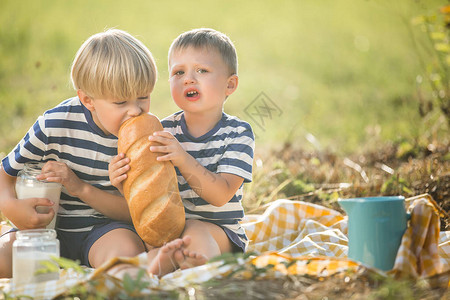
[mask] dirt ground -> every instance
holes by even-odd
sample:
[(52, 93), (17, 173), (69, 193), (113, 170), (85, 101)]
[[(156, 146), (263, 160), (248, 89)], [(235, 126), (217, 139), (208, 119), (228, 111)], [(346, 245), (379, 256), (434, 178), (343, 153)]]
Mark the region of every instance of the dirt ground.
[(335, 275), (327, 278), (312, 278), (305, 276), (291, 276), (283, 278), (268, 280), (258, 280), (246, 281), (231, 279), (220, 280), (220, 282), (212, 282), (197, 288), (192, 288), (185, 291), (191, 297), (188, 299), (215, 299), (219, 300), (240, 299), (295, 299), (299, 300), (320, 299), (353, 299), (351, 300), (380, 299), (450, 299), (450, 291), (444, 287), (430, 287), (429, 282), (398, 281), (382, 279), (367, 270), (362, 268), (360, 271), (353, 274), (341, 273)]

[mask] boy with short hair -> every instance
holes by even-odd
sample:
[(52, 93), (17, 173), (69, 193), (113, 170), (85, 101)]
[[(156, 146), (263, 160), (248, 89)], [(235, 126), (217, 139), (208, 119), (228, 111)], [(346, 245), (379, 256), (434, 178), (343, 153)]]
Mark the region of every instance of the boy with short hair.
[[(185, 229), (181, 237), (158, 249), (151, 250), (148, 254), (149, 262), (148, 271), (153, 274), (162, 275), (173, 271), (178, 267), (182, 269), (206, 263), (208, 259), (227, 252), (244, 252), (248, 241), (244, 230), (238, 222), (245, 216), (241, 202), (244, 182), (250, 182), (252, 178), (252, 168), (254, 145), (254, 135), (249, 124), (223, 112), (223, 106), (226, 100), (236, 89), (238, 84), (237, 67), (237, 57), (234, 45), (226, 35), (215, 30), (202, 28), (183, 33), (173, 42), (169, 51), (169, 70), (171, 94), (174, 101), (182, 110), (162, 120), (165, 131), (158, 132), (148, 138), (163, 145), (150, 147), (150, 151), (163, 153), (157, 160), (172, 162), (176, 168), (180, 193), (184, 204), (187, 219)], [(118, 170), (128, 170), (129, 159), (120, 154), (112, 163), (110, 169), (114, 172)], [(112, 183), (120, 189), (121, 182), (126, 176), (110, 173)]]
[[(149, 112), (150, 96), (156, 81), (157, 72), (155, 63), (151, 53), (141, 42), (126, 32), (116, 29), (111, 29), (91, 36), (80, 48), (73, 62), (71, 76), (73, 84), (78, 96), (64, 101), (38, 118), (36, 122), (16, 147), (2, 161), (2, 167), (0, 171), (0, 210), (19, 230), (45, 227), (51, 220), (54, 214), (58, 213), (57, 233), (61, 248), (61, 256), (79, 261), (84, 265), (95, 267), (116, 256), (134, 256), (145, 251), (145, 247), (131, 223), (131, 219), (126, 201), (111, 184), (108, 174), (108, 164), (117, 153), (117, 135), (121, 124), (128, 119)], [(14, 187), (16, 176), (27, 161), (42, 161), (46, 162), (38, 179), (53, 182), (60, 182), (63, 186), (58, 212), (51, 210), (45, 214), (36, 213), (36, 206), (52, 206), (51, 200), (42, 198), (17, 199)], [(11, 277), (11, 247), (16, 235), (13, 230), (0, 237), (0, 277)]]

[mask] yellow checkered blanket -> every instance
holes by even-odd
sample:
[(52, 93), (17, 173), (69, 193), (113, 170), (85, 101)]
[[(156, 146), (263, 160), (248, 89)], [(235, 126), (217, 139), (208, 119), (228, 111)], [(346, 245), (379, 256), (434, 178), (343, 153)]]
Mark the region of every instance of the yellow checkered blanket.
[[(247, 215), (243, 223), (250, 241), (248, 250), (256, 255), (238, 257), (231, 255), (220, 260), (197, 267), (172, 273), (160, 278), (152, 276), (146, 279), (150, 285), (140, 293), (151, 294), (152, 289), (167, 290), (203, 282), (215, 278), (230, 276), (246, 279), (255, 278), (271, 278), (290, 275), (306, 275), (324, 277), (340, 272), (364, 268), (358, 263), (347, 259), (347, 217), (334, 210), (310, 203), (280, 199), (271, 203), (262, 215)], [(439, 232), (439, 209), (429, 194), (406, 199), (406, 204), (411, 216), (410, 224), (403, 237), (393, 269), (386, 274), (377, 270), (372, 270), (386, 276), (424, 278), (439, 274), (440, 285), (449, 286), (450, 268), (450, 231)], [(62, 272), (59, 280), (35, 284), (16, 286), (7, 278), (0, 282), (0, 289), (12, 295), (28, 295), (38, 299), (50, 299), (68, 291), (72, 286), (85, 284), (88, 280), (97, 279), (97, 289), (102, 289), (112, 295), (123, 287), (122, 283), (106, 274), (106, 270), (117, 263), (125, 262), (146, 268), (146, 253), (133, 258), (115, 258), (100, 268), (83, 275), (70, 270)]]

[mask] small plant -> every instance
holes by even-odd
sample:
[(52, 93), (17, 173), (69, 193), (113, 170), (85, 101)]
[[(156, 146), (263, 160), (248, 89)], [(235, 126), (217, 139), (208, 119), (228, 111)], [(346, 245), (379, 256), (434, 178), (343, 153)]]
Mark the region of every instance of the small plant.
[(54, 273), (59, 271), (60, 268), (65, 270), (72, 269), (78, 274), (82, 275), (86, 275), (87, 274), (87, 270), (80, 265), (79, 261), (74, 261), (63, 257), (59, 257), (51, 256), (51, 261), (42, 261), (41, 263), (42, 267), (36, 271), (36, 274)]
[(60, 268), (68, 270), (68, 269), (72, 269), (77, 273), (83, 275), (87, 274), (88, 272), (85, 268), (81, 266), (79, 261), (78, 260), (74, 261), (70, 259), (62, 257), (57, 258), (55, 257), (52, 259), (58, 264)]
[[(117, 299), (145, 299), (145, 296), (142, 291), (149, 287), (149, 282), (145, 280), (146, 271), (144, 269), (140, 269), (137, 274), (136, 278), (132, 278), (129, 274), (125, 274), (122, 281), (107, 274), (104, 274), (97, 276), (93, 279), (86, 282), (82, 282), (74, 286), (62, 296), (59, 298), (64, 299), (80, 298), (81, 299), (108, 299), (112, 298)], [(70, 269), (81, 276), (85, 276), (89, 273), (86, 268), (81, 266), (79, 261), (74, 261), (66, 258), (58, 257), (52, 257), (53, 262), (44, 262), (42, 268), (38, 270), (38, 273), (45, 273), (58, 271), (60, 268), (66, 270)], [(113, 284), (115, 288), (111, 288), (111, 285), (106, 283), (107, 282)]]
[(387, 276), (389, 277), (377, 278), (379, 279), (373, 278), (374, 280), (378, 281), (377, 288), (372, 291), (367, 299), (385, 299), (389, 300), (390, 299), (394, 300), (398, 299), (447, 299), (445, 296), (441, 298), (440, 295), (442, 296), (442, 291), (438, 288), (431, 288), (427, 280), (421, 279), (417, 280), (407, 279), (398, 279)]
[(392, 177), (384, 182), (381, 188), (381, 192), (385, 195), (400, 195), (405, 194), (410, 196), (414, 194), (412, 190), (408, 187), (408, 182), (404, 179), (400, 177), (397, 175), (393, 175)]
[(146, 289), (149, 285), (149, 282), (144, 280), (146, 276), (146, 272), (144, 269), (140, 269), (135, 279), (132, 278), (129, 274), (125, 274), (123, 280), (124, 293), (120, 293), (119, 296), (120, 299), (130, 299), (130, 297), (136, 297), (141, 295), (142, 290)]

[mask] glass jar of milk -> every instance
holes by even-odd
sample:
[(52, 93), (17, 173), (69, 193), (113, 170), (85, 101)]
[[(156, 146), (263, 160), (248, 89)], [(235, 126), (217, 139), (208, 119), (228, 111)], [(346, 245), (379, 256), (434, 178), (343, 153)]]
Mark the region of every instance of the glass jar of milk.
[[(35, 198), (46, 198), (50, 200), (55, 204), (52, 207), (55, 213), (55, 214), (51, 222), (47, 225), (46, 229), (54, 229), (56, 221), (57, 214), (59, 207), (60, 196), (62, 185), (59, 183), (36, 180), (36, 176), (40, 174), (41, 170), (45, 163), (43, 162), (27, 162), (22, 170), (18, 174), (15, 187), (17, 196), (18, 199)], [(46, 213), (49, 211), (49, 207), (43, 206), (37, 206), (36, 209), (38, 213)]]
[(41, 263), (47, 261), (56, 264), (51, 258), (53, 256), (58, 258), (60, 254), (59, 241), (56, 237), (56, 231), (52, 229), (34, 229), (30, 230), (16, 231), (16, 239), (13, 243), (13, 251), (12, 255), (13, 259), (13, 281), (14, 285), (33, 283), (51, 280), (59, 279), (59, 272), (41, 273), (37, 273), (35, 272), (41, 269), (45, 269), (44, 265)]

